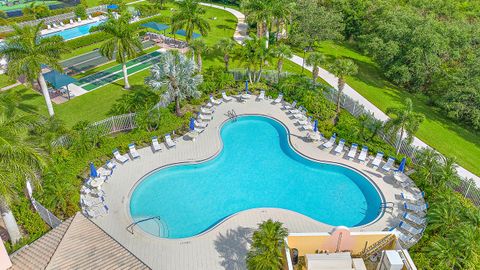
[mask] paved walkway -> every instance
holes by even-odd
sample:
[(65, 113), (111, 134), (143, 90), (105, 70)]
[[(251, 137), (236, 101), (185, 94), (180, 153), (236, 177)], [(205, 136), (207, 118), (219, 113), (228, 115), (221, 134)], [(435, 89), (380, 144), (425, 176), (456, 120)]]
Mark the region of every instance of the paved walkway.
[[(373, 114), (378, 119), (384, 121), (389, 119), (387, 115), (355, 90), (346, 83), (343, 93), (357, 101)], [(221, 6), (212, 4), (202, 3), (200, 4), (225, 10), (237, 17), (238, 22), (237, 29), (234, 36), (235, 40), (240, 43), (247, 37), (247, 31), (248, 27), (245, 23), (245, 15), (239, 11), (231, 8), (225, 8)], [(338, 77), (320, 67), (319, 76), (337, 90)], [(458, 165), (457, 170), (460, 176), (467, 178), (472, 178), (476, 183), (480, 189), (480, 177), (472, 173), (466, 169)], [(412, 144), (415, 146), (425, 148), (431, 148), (430, 146), (416, 137), (415, 136)], [(303, 64), (303, 58), (296, 55), (289, 59), (296, 64), (302, 66)], [(313, 67), (305, 65), (306, 70), (312, 71)]]
[(138, 227), (134, 227), (134, 235), (127, 232), (126, 227), (133, 222), (129, 213), (130, 197), (136, 184), (147, 174), (159, 168), (182, 162), (200, 162), (211, 158), (220, 152), (222, 143), (219, 133), (221, 125), (229, 119), (227, 112), (233, 109), (239, 114), (262, 114), (277, 119), (287, 127), (291, 145), (299, 152), (311, 159), (346, 166), (359, 172), (372, 181), (382, 194), (385, 201), (392, 202), (397, 206), (390, 212), (386, 213), (375, 222), (364, 226), (354, 227), (351, 231), (379, 231), (398, 224), (398, 217), (403, 211), (397, 208), (403, 204), (396, 194), (407, 191), (393, 185), (393, 177), (384, 175), (380, 169), (376, 170), (366, 165), (344, 158), (345, 152), (339, 156), (320, 149), (319, 143), (305, 142), (306, 131), (301, 130), (279, 104), (273, 105), (270, 100), (256, 101), (253, 96), (250, 101), (243, 103), (233, 101), (217, 106), (209, 125), (194, 142), (185, 137), (176, 138), (178, 146), (168, 150), (162, 143), (162, 151), (154, 154), (149, 146), (138, 150), (142, 158), (118, 165), (108, 182), (102, 186), (107, 195), (106, 202), (110, 210), (107, 215), (92, 220), (115, 239), (152, 268), (157, 269), (246, 269), (244, 265), (247, 247), (252, 232), (260, 222), (270, 218), (283, 222), (290, 232), (329, 232), (333, 227), (292, 211), (272, 208), (261, 208), (243, 211), (228, 218), (210, 230), (198, 236), (180, 239), (163, 239), (145, 233)]

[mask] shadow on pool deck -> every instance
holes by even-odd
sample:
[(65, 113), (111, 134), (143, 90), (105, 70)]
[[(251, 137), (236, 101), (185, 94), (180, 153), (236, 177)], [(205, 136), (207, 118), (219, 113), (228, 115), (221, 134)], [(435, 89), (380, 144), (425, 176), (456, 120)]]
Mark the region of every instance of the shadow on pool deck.
[(246, 269), (246, 256), (248, 251), (248, 247), (251, 243), (251, 237), (254, 229), (239, 226), (235, 229), (229, 229), (225, 235), (220, 233), (217, 238), (214, 242), (215, 248), (219, 254), (222, 260), (220, 263), (226, 270), (233, 270)]

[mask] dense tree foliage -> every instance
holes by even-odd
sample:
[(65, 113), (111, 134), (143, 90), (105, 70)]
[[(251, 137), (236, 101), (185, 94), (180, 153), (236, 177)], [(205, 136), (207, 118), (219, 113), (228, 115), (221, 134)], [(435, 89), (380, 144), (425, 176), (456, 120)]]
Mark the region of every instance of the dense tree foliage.
[(442, 0), (433, 1), (425, 0), (411, 0), (407, 1), (379, 0), (330, 0), (326, 5), (329, 9), (342, 12), (345, 25), (343, 33), (345, 38), (356, 41), (358, 46), (374, 58), (383, 71), (385, 76), (393, 82), (412, 92), (425, 94), (430, 97), (431, 103), (441, 108), (449, 118), (461, 121), (476, 130), (480, 130), (480, 1)]

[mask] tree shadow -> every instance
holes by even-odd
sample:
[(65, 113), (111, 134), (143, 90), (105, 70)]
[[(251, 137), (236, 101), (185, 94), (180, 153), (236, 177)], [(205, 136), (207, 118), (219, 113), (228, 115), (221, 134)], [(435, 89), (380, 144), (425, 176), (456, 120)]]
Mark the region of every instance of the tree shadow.
[(215, 248), (220, 255), (222, 259), (221, 265), (227, 270), (241, 270), (246, 269), (246, 257), (248, 250), (248, 248), (251, 243), (251, 238), (253, 231), (253, 229), (245, 227), (239, 227), (236, 229), (229, 229), (225, 235), (220, 233), (217, 238), (214, 242)]

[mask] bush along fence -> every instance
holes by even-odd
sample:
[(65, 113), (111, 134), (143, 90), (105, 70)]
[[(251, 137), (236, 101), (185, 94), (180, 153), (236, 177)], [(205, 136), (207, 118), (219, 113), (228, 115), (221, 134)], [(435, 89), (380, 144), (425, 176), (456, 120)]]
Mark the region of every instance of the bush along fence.
[[(402, 154), (411, 159), (413, 163), (417, 163), (419, 152), (423, 149), (412, 145), (406, 140), (402, 140), (398, 134), (395, 135), (387, 134), (380, 130), (379, 136), (387, 143), (397, 149)], [(478, 207), (480, 207), (480, 189), (472, 179), (461, 178), (460, 185), (453, 187), (452, 188), (463, 195), (464, 197), (469, 199)], [(373, 114), (356, 101), (342, 93), (340, 100), (341, 107), (346, 110), (355, 117), (359, 117), (361, 115), (366, 115), (373, 118)], [(324, 96), (329, 100), (336, 103), (339, 91), (332, 87), (323, 85), (325, 86)], [(262, 79), (271, 82), (278, 82), (279, 76), (278, 71), (266, 70), (262, 72)], [(235, 69), (230, 71), (235, 79), (238, 81), (243, 81), (248, 78), (246, 70), (239, 69)], [(292, 73), (282, 72), (279, 77), (286, 77), (292, 75)]]

